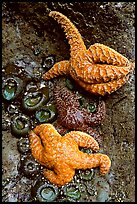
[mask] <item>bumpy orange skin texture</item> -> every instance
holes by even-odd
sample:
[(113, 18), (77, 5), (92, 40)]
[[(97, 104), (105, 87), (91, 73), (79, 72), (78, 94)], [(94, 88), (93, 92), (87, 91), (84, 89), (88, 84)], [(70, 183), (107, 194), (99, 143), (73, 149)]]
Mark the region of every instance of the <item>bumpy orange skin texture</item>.
[(74, 25), (67, 17), (60, 13), (55, 11), (52, 11), (48, 14), (60, 23), (63, 28), (67, 38), (70, 45), (70, 56), (71, 56), (69, 61), (65, 60), (57, 63), (47, 72), (43, 76), (44, 80), (49, 80), (60, 75), (69, 75), (82, 87), (86, 90), (93, 94), (97, 95), (101, 95), (110, 94), (118, 89), (125, 84), (129, 77), (129, 73), (133, 70), (134, 66), (128, 59), (119, 53), (112, 49), (102, 44), (96, 43), (90, 46), (88, 50), (86, 48), (83, 41), (81, 36), (77, 29)]
[(94, 138), (87, 134), (83, 132), (79, 131), (72, 131), (62, 136), (59, 134), (52, 124), (46, 124), (42, 124), (38, 126), (32, 131), (30, 132), (29, 136), (31, 151), (34, 158), (42, 165), (46, 167), (43, 172), (44, 176), (52, 183), (60, 186), (64, 185), (72, 180), (75, 173), (75, 169), (86, 169), (91, 168), (100, 167), (100, 173), (104, 176), (109, 170), (111, 165), (111, 161), (107, 155), (98, 153), (90, 154), (84, 153), (79, 150), (79, 147), (83, 147), (92, 148), (93, 151), (99, 151), (99, 146), (97, 142)]

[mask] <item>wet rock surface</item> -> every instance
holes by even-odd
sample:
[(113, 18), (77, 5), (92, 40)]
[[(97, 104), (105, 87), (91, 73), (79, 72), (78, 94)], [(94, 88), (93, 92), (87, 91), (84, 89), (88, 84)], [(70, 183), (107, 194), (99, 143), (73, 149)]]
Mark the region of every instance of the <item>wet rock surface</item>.
[[(31, 197), (31, 187), (33, 187), (38, 178), (28, 179), (18, 171), (18, 164), (20, 163), (21, 155), (17, 149), (18, 138), (11, 134), (10, 123), (11, 117), (19, 113), (24, 113), (21, 104), (22, 97), (25, 91), (29, 89), (38, 89), (44, 86), (48, 86), (50, 90), (49, 93), (49, 103), (54, 102), (53, 93), (53, 86), (55, 81), (57, 84), (59, 79), (55, 79), (49, 82), (41, 81), (41, 75), (47, 70), (43, 63), (43, 59), (54, 54), (56, 62), (70, 58), (69, 46), (63, 31), (57, 23), (47, 15), (52, 10), (57, 10), (64, 14), (75, 24), (82, 36), (87, 47), (97, 42), (104, 44), (113, 48), (125, 56), (130, 60), (134, 62), (135, 50), (135, 33), (134, 24), (135, 6), (134, 2), (76, 2), (72, 3), (50, 2), (29, 3), (25, 2), (17, 3), (13, 2), (9, 3), (2, 3), (2, 41), (3, 45), (2, 50), (2, 76), (13, 75), (20, 77), (23, 81), (24, 85), (24, 89), (19, 96), (14, 101), (8, 102), (3, 100), (2, 112), (3, 134), (2, 138), (3, 148), (2, 160), (3, 162), (3, 202), (14, 201), (16, 202), (21, 201), (26, 202), (36, 200)], [(96, 169), (93, 179), (87, 180), (81, 179), (79, 170), (71, 183), (81, 187), (79, 201), (86, 201), (91, 202), (95, 201), (118, 202), (134, 202), (135, 200), (135, 117), (135, 80), (133, 72), (128, 82), (121, 88), (113, 94), (104, 97), (106, 104), (107, 114), (103, 123), (95, 129), (103, 136), (104, 140), (103, 151), (111, 158), (112, 166), (109, 174), (102, 178), (99, 173)], [(56, 200), (61, 202), (65, 199), (70, 199), (70, 203), (75, 198), (66, 198), (62, 187)], [(33, 113), (29, 114), (32, 129), (37, 123)], [(17, 106), (17, 111), (9, 112), (8, 108), (12, 103), (12, 108)]]

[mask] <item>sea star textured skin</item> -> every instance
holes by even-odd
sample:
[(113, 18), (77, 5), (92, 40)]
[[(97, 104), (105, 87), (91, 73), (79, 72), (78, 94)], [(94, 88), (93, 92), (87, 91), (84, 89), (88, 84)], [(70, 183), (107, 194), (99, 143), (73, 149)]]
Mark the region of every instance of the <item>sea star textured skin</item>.
[(97, 95), (101, 95), (110, 94), (118, 89), (125, 84), (129, 77), (129, 73), (133, 70), (134, 66), (128, 59), (119, 53), (112, 49), (102, 44), (96, 43), (90, 46), (88, 50), (85, 46), (81, 36), (77, 29), (71, 21), (65, 16), (59, 12), (55, 11), (52, 11), (48, 14), (60, 23), (63, 28), (67, 38), (70, 45), (70, 61), (65, 60), (57, 63), (47, 72), (43, 76), (44, 80), (49, 80), (60, 75), (69, 75), (82, 87), (86, 90), (93, 94)]
[(96, 139), (99, 143), (100, 144), (102, 143), (101, 138), (101, 136), (93, 129), (89, 126), (94, 126), (98, 125), (104, 120), (106, 113), (105, 103), (103, 100), (99, 99), (99, 103), (97, 109), (98, 110), (94, 113), (89, 112), (86, 108), (83, 108), (81, 109), (79, 101), (79, 97), (76, 94), (69, 90), (68, 89), (67, 87), (59, 85), (58, 84), (54, 90), (54, 97), (56, 102), (56, 106), (58, 111), (59, 116), (58, 117), (58, 122), (64, 127), (70, 130), (78, 130), (86, 132)]
[[(99, 150), (99, 146), (95, 139), (87, 134), (83, 132), (79, 131), (72, 131), (66, 134), (62, 137), (57, 131), (52, 124), (42, 124), (38, 126), (32, 131), (29, 134), (30, 145), (32, 154), (35, 159), (42, 165), (46, 167), (43, 172), (44, 175), (50, 182), (60, 186), (64, 185), (72, 180), (75, 173), (75, 169), (84, 169), (91, 168), (100, 167), (100, 173), (104, 176), (109, 170), (111, 165), (111, 161), (107, 155), (99, 153), (91, 154), (84, 153), (80, 151), (78, 147), (83, 147), (92, 148), (92, 150), (97, 151)], [(41, 144), (41, 139), (43, 144)]]

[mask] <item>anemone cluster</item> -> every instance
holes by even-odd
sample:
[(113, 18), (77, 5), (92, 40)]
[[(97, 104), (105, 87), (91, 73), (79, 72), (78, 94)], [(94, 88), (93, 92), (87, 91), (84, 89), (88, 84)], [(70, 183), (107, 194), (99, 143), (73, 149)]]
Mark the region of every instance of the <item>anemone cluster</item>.
[[(41, 68), (32, 68), (31, 66), (21, 67), (16, 64), (8, 65), (4, 68), (5, 72), (2, 79), (2, 105), (3, 113), (8, 116), (8, 120), (3, 117), (2, 126), (2, 131), (10, 130), (12, 135), (18, 139), (17, 146), (18, 151), (20, 154), (20, 159), (18, 167), (19, 176), (15, 183), (16, 183), (24, 177), (32, 181), (30, 196), (27, 201), (50, 202), (54, 201), (65, 202), (69, 202), (86, 201), (87, 198), (98, 195), (97, 200), (102, 201), (100, 197), (99, 197), (102, 192), (98, 192), (98, 183), (94, 182), (92, 186), (88, 184), (95, 178), (95, 180), (100, 178), (98, 171), (93, 169), (75, 171), (77, 172), (71, 182), (61, 187), (57, 186), (46, 179), (42, 175), (43, 166), (35, 160), (31, 153), (30, 140), (29, 142), (28, 135), (30, 130), (42, 123), (53, 123), (57, 130), (64, 135), (63, 131), (80, 130), (88, 133), (93, 137), (101, 144), (102, 142), (101, 136), (91, 126), (96, 126), (101, 124), (105, 117), (105, 103), (100, 97), (97, 103), (88, 103), (86, 107), (84, 106), (83, 99), (78, 97), (75, 88), (75, 83), (67, 78), (66, 79), (66, 86), (64, 87), (55, 84), (53, 96), (51, 96), (50, 84), (41, 79), (42, 74), (46, 71), (47, 73), (55, 65), (55, 55), (51, 55), (42, 57)], [(11, 179), (8, 179), (3, 182), (4, 197), (6, 196), (5, 190)], [(36, 57), (42, 51), (33, 47), (33, 53)], [(87, 153), (92, 153), (91, 149), (81, 148), (81, 151)], [(108, 200), (109, 187), (108, 189), (107, 187), (106, 196), (103, 201)], [(108, 181), (104, 177), (104, 186), (109, 186)], [(11, 70), (9, 73), (5, 73), (7, 69)], [(67, 67), (65, 62), (63, 68)], [(12, 68), (16, 70), (15, 72), (12, 72)], [(6, 201), (6, 198), (3, 199)], [(21, 72), (17, 71), (21, 70)]]
[[(5, 74), (3, 77), (2, 88), (2, 105), (3, 113), (8, 115), (9, 119), (7, 123), (4, 117), (2, 127), (3, 131), (10, 130), (12, 135), (18, 139), (17, 148), (20, 154), (20, 161), (18, 167), (18, 171), (21, 177), (25, 177), (30, 180), (34, 181), (31, 187), (30, 197), (28, 200), (32, 201), (47, 202), (53, 201), (66, 202), (74, 202), (79, 201), (83, 199), (84, 184), (80, 183), (80, 187), (78, 182), (78, 180), (88, 182), (94, 178), (95, 170), (91, 169), (87, 170), (82, 170), (76, 171), (76, 174), (73, 180), (69, 184), (59, 187), (51, 183), (46, 179), (42, 177), (43, 166), (38, 163), (32, 156), (31, 153), (30, 142), (28, 138), (28, 133), (36, 126), (42, 123), (53, 123), (58, 131), (60, 127), (60, 132), (80, 129), (80, 124), (84, 124), (81, 130), (85, 131), (95, 137), (100, 137), (97, 131), (93, 130), (91, 126), (97, 126), (104, 120), (105, 116), (105, 105), (104, 101), (100, 98), (97, 103), (89, 102), (85, 108), (84, 106), (83, 97), (78, 97), (75, 89), (75, 85), (71, 79), (67, 78), (65, 80), (65, 84), (64, 88), (61, 86), (57, 86), (54, 84), (53, 96), (51, 98), (50, 88), (48, 84), (44, 81), (38, 82), (31, 79), (23, 80), (22, 76), (13, 74), (7, 75)], [(76, 124), (71, 124), (71, 118), (74, 118)], [(51, 61), (51, 54), (48, 59), (53, 65), (53, 58)], [(62, 115), (66, 113), (65, 110), (69, 109), (68, 115)], [(81, 118), (77, 117), (77, 113), (80, 113), (82, 117)], [(90, 151), (90, 149), (85, 150), (85, 147), (80, 151)], [(49, 69), (49, 63), (46, 69)], [(19, 70), (21, 68), (16, 66)], [(6, 187), (9, 184), (5, 184)], [(85, 186), (87, 194), (87, 188)], [(100, 139), (97, 138), (99, 142)], [(90, 118), (87, 116), (90, 115)], [(62, 119), (62, 123), (60, 122)], [(43, 61), (44, 64), (44, 58)]]
[[(39, 123), (48, 122), (53, 122), (56, 118), (56, 114), (57, 116), (55, 105), (52, 103), (50, 103), (49, 88), (45, 83), (41, 81), (40, 83), (36, 82), (34, 85), (33, 79), (25, 80), (23, 82), (23, 77), (10, 74), (10, 75), (6, 76), (8, 75), (3, 76), (2, 89), (3, 110), (7, 112), (10, 117), (10, 127), (12, 134), (18, 137), (25, 136), (33, 126), (34, 125)], [(3, 129), (4, 131), (4, 127), (3, 125)], [(20, 69), (20, 67), (17, 68)]]
[[(40, 175), (42, 166), (32, 157), (30, 149), (30, 143), (28, 138), (28, 134), (31, 129), (35, 126), (39, 124), (49, 122), (53, 122), (56, 120), (57, 114), (56, 108), (54, 103), (50, 99), (49, 86), (43, 81), (37, 82), (34, 78), (29, 75), (25, 78), (26, 75), (22, 72), (20, 72), (24, 74), (19, 74), (19, 72), (14, 73), (11, 72), (7, 74), (7, 70), (14, 67), (18, 70), (22, 68), (16, 65), (10, 64), (3, 68), (5, 71), (2, 77), (2, 111), (3, 115), (2, 122), (2, 131), (10, 131), (13, 136), (17, 138), (17, 149), (20, 154), (20, 159), (18, 167), (19, 178), (8, 178), (3, 180), (4, 183), (3, 188), (3, 200), (5, 203), (8, 198), (7, 192), (7, 188), (9, 192), (12, 191), (12, 186), (20, 185), (22, 176), (28, 179), (33, 181)], [(42, 61), (42, 68), (47, 69), (53, 65), (55, 59), (51, 55), (44, 58), (44, 61)]]

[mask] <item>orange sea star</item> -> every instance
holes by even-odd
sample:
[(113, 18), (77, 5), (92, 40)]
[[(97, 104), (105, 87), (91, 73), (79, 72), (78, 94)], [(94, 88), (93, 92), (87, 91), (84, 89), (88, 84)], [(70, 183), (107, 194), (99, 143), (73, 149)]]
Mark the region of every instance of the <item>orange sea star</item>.
[(57, 63), (47, 72), (43, 76), (44, 80), (49, 80), (60, 75), (69, 75), (81, 86), (86, 90), (94, 94), (98, 95), (102, 95), (109, 94), (115, 91), (125, 84), (129, 77), (129, 73), (133, 70), (133, 64), (125, 57), (114, 50), (102, 44), (96, 43), (90, 46), (88, 50), (87, 50), (85, 45), (80, 34), (77, 29), (71, 21), (65, 16), (59, 12), (55, 11), (50, 11), (49, 16), (53, 17), (64, 29), (67, 38), (70, 45), (70, 61), (65, 60)]
[[(59, 134), (52, 124), (42, 124), (38, 126), (32, 131), (29, 133), (30, 145), (32, 154), (35, 159), (42, 165), (46, 167), (43, 172), (44, 175), (50, 182), (60, 186), (64, 185), (72, 180), (75, 173), (75, 169), (84, 169), (91, 168), (100, 167), (100, 174), (105, 175), (109, 170), (111, 165), (111, 161), (107, 155), (99, 153), (92, 154), (88, 154), (80, 151), (78, 147), (83, 147), (92, 148), (94, 152), (99, 150), (99, 146), (97, 142), (94, 138), (87, 134), (83, 132), (79, 131), (72, 131), (62, 136)], [(41, 142), (42, 139), (42, 144)]]

